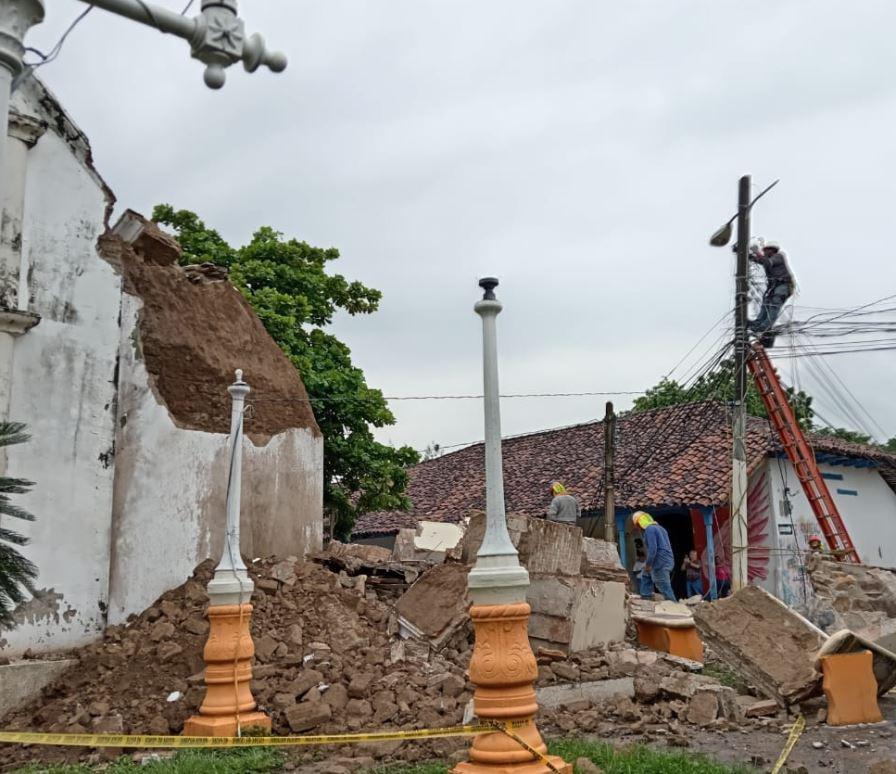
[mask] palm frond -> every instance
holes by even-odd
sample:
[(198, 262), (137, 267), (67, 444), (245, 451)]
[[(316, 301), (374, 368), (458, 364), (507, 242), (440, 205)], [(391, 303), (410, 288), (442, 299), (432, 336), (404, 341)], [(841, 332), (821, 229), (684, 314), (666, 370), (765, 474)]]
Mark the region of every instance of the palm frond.
[(18, 422), (0, 422), (0, 447), (10, 446), (28, 441), (30, 436), (26, 431), (26, 424)]
[(0, 500), (0, 515), (3, 515), (27, 521), (35, 521), (35, 517), (31, 514), (18, 506)]
[(0, 477), (0, 493), (27, 493), (34, 484), (34, 482), (24, 479), (5, 477)]

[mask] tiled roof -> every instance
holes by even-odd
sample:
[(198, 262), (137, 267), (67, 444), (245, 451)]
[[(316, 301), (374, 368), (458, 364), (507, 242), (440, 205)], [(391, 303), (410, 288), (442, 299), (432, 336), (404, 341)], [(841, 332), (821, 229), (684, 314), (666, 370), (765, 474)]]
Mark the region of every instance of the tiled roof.
[[(616, 475), (616, 505), (625, 508), (646, 508), (662, 506), (716, 506), (725, 504), (729, 498), (731, 470), (730, 410), (724, 403), (702, 402), (626, 415), (617, 420)], [(543, 514), (550, 500), (549, 487), (554, 480), (562, 481), (587, 509), (603, 502), (604, 424), (598, 421), (504, 439), (502, 446), (506, 509), (510, 512)], [(411, 467), (408, 491), (413, 509), (363, 514), (354, 530), (354, 537), (391, 533), (402, 527), (414, 527), (419, 520), (454, 522), (485, 506), (484, 445), (479, 443)], [(815, 435), (811, 440), (816, 451), (874, 460), (889, 472), (896, 473), (896, 457), (873, 448)], [(781, 451), (766, 420), (750, 416), (747, 431), (748, 466), (751, 471), (768, 455)]]

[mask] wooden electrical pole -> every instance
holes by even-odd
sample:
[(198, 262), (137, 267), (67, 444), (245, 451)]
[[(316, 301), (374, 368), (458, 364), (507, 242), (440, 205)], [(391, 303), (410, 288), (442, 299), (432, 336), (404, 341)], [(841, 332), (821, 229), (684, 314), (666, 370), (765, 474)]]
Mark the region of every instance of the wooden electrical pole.
[(616, 417), (614, 410), (613, 403), (608, 401), (605, 408), (604, 426), (605, 455), (604, 459), (605, 525), (605, 540), (609, 542), (615, 542), (615, 492), (614, 469), (615, 439)]
[(735, 312), (735, 389), (732, 424), (733, 449), (732, 460), (732, 490), (730, 506), (731, 532), (731, 562), (732, 590), (737, 590), (747, 585), (748, 580), (747, 569), (748, 564), (747, 491), (746, 418), (748, 335), (747, 326), (748, 294), (748, 254), (750, 235), (750, 197), (751, 179), (749, 175), (744, 175), (739, 182), (737, 225), (737, 250)]

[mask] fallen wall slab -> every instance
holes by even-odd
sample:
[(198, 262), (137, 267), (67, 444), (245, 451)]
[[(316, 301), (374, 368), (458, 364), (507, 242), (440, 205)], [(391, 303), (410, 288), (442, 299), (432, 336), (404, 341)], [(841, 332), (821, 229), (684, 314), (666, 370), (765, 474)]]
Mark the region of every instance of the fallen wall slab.
[(70, 667), (77, 663), (74, 659), (48, 661), (34, 660), (16, 662), (0, 666), (0, 719), (8, 713), (38, 696), (43, 689)]
[(559, 648), (571, 652), (589, 649), (599, 644), (624, 640), (626, 625), (626, 586), (621, 583), (593, 579), (532, 574), (527, 596), (532, 612), (529, 625), (529, 634), (533, 647)]
[(814, 656), (828, 638), (824, 633), (774, 597), (758, 587), (747, 586), (728, 598), (699, 604), (692, 610), (702, 639), (734, 669), (783, 706), (794, 704), (821, 693), (821, 675), (814, 666)]
[(402, 635), (428, 640), (438, 650), (458, 628), (466, 624), (468, 604), (466, 589), (468, 568), (459, 564), (444, 564), (434, 566), (424, 573), (396, 603), (399, 624)]

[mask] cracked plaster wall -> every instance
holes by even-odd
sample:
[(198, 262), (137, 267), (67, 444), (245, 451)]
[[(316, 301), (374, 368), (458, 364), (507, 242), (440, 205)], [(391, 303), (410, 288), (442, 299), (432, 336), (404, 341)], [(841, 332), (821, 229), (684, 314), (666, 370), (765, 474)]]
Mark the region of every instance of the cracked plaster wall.
[(35, 522), (14, 525), (32, 540), (22, 552), (39, 567), (38, 596), (18, 610), (19, 625), (11, 631), (0, 631), (0, 656), (14, 655), (28, 648), (36, 652), (76, 646), (95, 639), (104, 626), (108, 592), (112, 505), (113, 469), (103, 458), (110, 450), (114, 436), (115, 382), (121, 278), (97, 253), (96, 240), (105, 228), (105, 216), (114, 199), (89, 164), (89, 155), (61, 116), (53, 116), (47, 93), (33, 83), (16, 93), (15, 109), (49, 123), (50, 128), (28, 153), (22, 238), (29, 275), (29, 310), (42, 315), (40, 324), (15, 341), (9, 418), (27, 423), (32, 440), (8, 450), (8, 473), (35, 481), (31, 493), (17, 497), (17, 502), (37, 517)]

